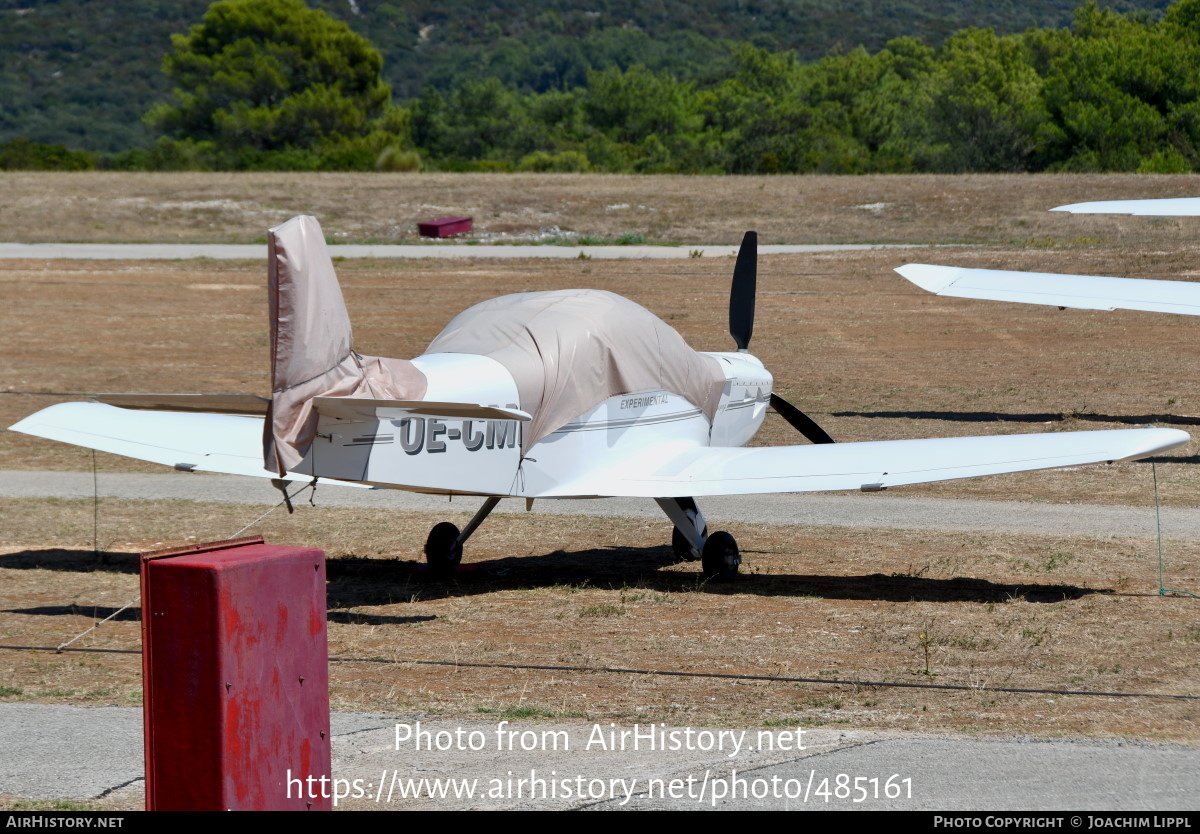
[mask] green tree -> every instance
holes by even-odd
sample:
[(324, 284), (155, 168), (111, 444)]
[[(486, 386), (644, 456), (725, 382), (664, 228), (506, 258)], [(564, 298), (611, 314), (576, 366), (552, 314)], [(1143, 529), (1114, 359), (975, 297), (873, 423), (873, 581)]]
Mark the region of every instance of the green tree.
[(708, 121), (724, 139), (721, 167), (729, 173), (772, 173), (802, 171), (798, 155), (800, 150), (795, 136), (807, 126), (808, 120), (799, 91), (803, 70), (792, 53), (773, 53), (766, 49), (743, 45), (734, 50), (737, 68), (733, 76), (706, 92), (702, 98), (702, 108)]
[(584, 109), (590, 124), (622, 142), (637, 142), (652, 134), (673, 135), (695, 129), (702, 121), (695, 107), (692, 85), (680, 82), (668, 73), (654, 73), (639, 64), (626, 71), (613, 68), (589, 74)]
[(1193, 70), (1200, 62), (1200, 45), (1197, 38), (1195, 0), (1185, 0), (1170, 9), (1165, 22), (1150, 25), (1089, 4), (1077, 10), (1070, 48), (1052, 62), (1046, 85), (1046, 99), (1060, 134), (1052, 167), (1057, 170), (1187, 171), (1200, 164), (1200, 81)]
[(147, 123), (174, 138), (213, 143), (226, 152), (313, 149), (325, 143), (366, 134), (390, 102), (390, 88), (381, 80), (382, 58), (368, 41), (322, 11), (310, 9), (300, 0), (218, 0), (188, 34), (172, 36), (173, 51), (164, 58), (163, 71), (175, 83), (175, 102), (156, 105), (146, 116)]
[(934, 134), (945, 145), (937, 167), (949, 171), (1027, 171), (1036, 155), (1049, 138), (1043, 130), (1050, 118), (1042, 98), (1043, 81), (1031, 64), (1019, 38), (1000, 38), (990, 29), (969, 28), (953, 34), (938, 51), (938, 68), (931, 82)]
[(465, 83), (446, 96), (429, 87), (418, 101), (413, 103), (412, 132), (414, 142), (433, 158), (458, 162), (484, 160), (513, 162), (535, 151), (548, 149), (551, 143), (544, 133), (543, 126), (534, 121), (529, 114), (529, 98), (521, 96), (494, 78)]

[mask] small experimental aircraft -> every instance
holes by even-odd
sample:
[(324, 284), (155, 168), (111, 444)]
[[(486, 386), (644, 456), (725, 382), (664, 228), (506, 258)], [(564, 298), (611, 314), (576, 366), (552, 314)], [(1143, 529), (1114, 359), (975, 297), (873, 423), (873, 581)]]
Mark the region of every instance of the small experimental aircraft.
[[(944, 296), (1051, 305), (1066, 308), (1111, 310), (1124, 309), (1192, 315), (1200, 315), (1200, 283), (1052, 273), (1041, 273), (965, 268), (924, 264), (907, 264), (895, 270), (904, 277), (927, 291)], [(1089, 202), (1056, 207), (1053, 211), (1095, 214), (1124, 214), (1150, 216), (1200, 216), (1200, 198), (1159, 199)]]
[[(536, 499), (623, 496), (653, 498), (674, 525), (672, 545), (682, 559), (700, 559), (705, 575), (733, 577), (742, 559), (729, 532), (709, 532), (697, 496), (838, 490), (879, 491), (891, 486), (1146, 457), (1188, 443), (1189, 435), (1175, 429), (1137, 429), (836, 444), (814, 421), (773, 392), (773, 377), (747, 349), (754, 325), (757, 236), (747, 232), (735, 263), (728, 324), (736, 352), (697, 353), (664, 321), (630, 300), (606, 291), (568, 290), (505, 295), (470, 307), (451, 321), (421, 356), (408, 360), (363, 356), (353, 348), (350, 322), (320, 227), (312, 217), (297, 217), (271, 230), (268, 242), (273, 396), (99, 395), (91, 401), (55, 404), (15, 424), (13, 430), (176, 467), (269, 477), (283, 490), (288, 480), (315, 480), (485, 498), (481, 508), (462, 531), (448, 521), (433, 526), (424, 548), (431, 566), (448, 567), (460, 561), (464, 544), (503, 496)], [(742, 449), (758, 430), (771, 406), (811, 443)]]

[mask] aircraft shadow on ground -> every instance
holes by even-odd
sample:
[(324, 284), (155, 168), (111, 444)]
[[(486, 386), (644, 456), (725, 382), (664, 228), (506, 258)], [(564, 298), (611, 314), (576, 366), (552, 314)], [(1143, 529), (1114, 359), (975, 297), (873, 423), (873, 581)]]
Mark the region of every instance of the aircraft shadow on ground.
[(1062, 422), (1071, 419), (1088, 422), (1118, 423), (1142, 426), (1152, 423), (1157, 424), (1200, 426), (1200, 417), (1168, 414), (1116, 415), (1089, 413), (1078, 413), (1066, 414), (1059, 412), (1030, 413), (1026, 414), (986, 411), (835, 411), (826, 413), (834, 417), (855, 417), (889, 419), (900, 418), (941, 420), (953, 422), (998, 422), (1045, 423)]
[[(85, 616), (95, 620), (129, 621), (136, 622), (141, 621), (141, 607), (133, 606), (120, 610), (111, 607), (99, 606), (66, 605), (62, 606), (44, 606), (29, 608), (3, 609), (0, 613), (48, 616)], [(396, 625), (411, 624), (436, 620), (436, 615), (399, 616), (381, 615), (341, 610), (330, 610), (327, 614), (328, 622), (352, 625)]]
[[(753, 551), (743, 551), (743, 574), (735, 581), (703, 580), (696, 562), (688, 572), (662, 570), (680, 562), (668, 546), (646, 548), (607, 547), (468, 562), (452, 574), (430, 572), (423, 563), (409, 559), (343, 557), (327, 562), (329, 622), (370, 625), (408, 624), (432, 620), (434, 616), (393, 616), (347, 610), (359, 607), (485, 594), (500, 590), (564, 587), (735, 595), (782, 596), (898, 602), (1005, 602), (1014, 599), (1050, 603), (1114, 591), (1066, 584), (1024, 583), (998, 583), (975, 577), (935, 578), (907, 575), (866, 574), (842, 576), (823, 574), (771, 574), (755, 570)], [(90, 550), (49, 549), (24, 551), (0, 556), (0, 569), (44, 569), (82, 572), (107, 571), (136, 573), (138, 556), (131, 553), (107, 553), (100, 557)], [(109, 616), (114, 608), (77, 604), (8, 610), (4, 612), (50, 616)], [(118, 619), (138, 619), (139, 609), (130, 607)]]
[(338, 608), (382, 604), (410, 597), (426, 601), (447, 597), (481, 594), (504, 589), (528, 589), (557, 587), (655, 591), (665, 593), (706, 593), (903, 602), (921, 601), (999, 603), (1015, 599), (1051, 603), (1112, 591), (1064, 584), (1022, 583), (996, 583), (972, 576), (944, 579), (904, 575), (869, 574), (848, 576), (762, 573), (754, 569), (754, 551), (743, 551), (743, 574), (734, 581), (703, 580), (697, 562), (692, 573), (662, 570), (681, 562), (667, 546), (648, 548), (613, 547), (486, 560), (470, 563), (452, 574), (434, 574), (418, 562), (381, 559), (339, 559), (329, 563), (330, 599)]
[(94, 606), (73, 604), (72, 605), (44, 606), (22, 608), (4, 609), (1, 613), (48, 616), (84, 616), (97, 620), (104, 620), (111, 617), (112, 621), (140, 621), (140, 607), (134, 606), (123, 609), (119, 609), (109, 606)]
[(139, 573), (139, 554), (135, 553), (86, 550), (79, 550), (51, 548), (52, 549), (28, 550), (0, 555), (0, 568), (13, 569), (33, 569), (74, 572), (107, 572), (133, 574)]

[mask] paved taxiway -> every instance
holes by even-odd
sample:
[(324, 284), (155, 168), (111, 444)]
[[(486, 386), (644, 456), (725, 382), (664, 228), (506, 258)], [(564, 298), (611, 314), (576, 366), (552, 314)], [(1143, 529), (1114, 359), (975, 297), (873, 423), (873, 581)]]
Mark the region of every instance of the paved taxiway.
[[(463, 748), (473, 731), (479, 750), (413, 751), (411, 742), (397, 747), (397, 722), (414, 729), (419, 716), (333, 715), (333, 775), (351, 791), (356, 779), (363, 795), (339, 803), (348, 809), (593, 809), (600, 810), (695, 809), (771, 809), (1070, 810), (1173, 811), (1200, 809), (1200, 750), (1186, 746), (1123, 741), (1001, 739), (989, 740), (808, 728), (797, 739), (792, 728), (746, 730), (737, 749), (738, 738), (677, 733), (674, 738), (681, 747), (714, 749), (651, 750), (644, 740), (636, 751), (598, 742), (611, 739), (608, 724), (551, 725), (470, 721), (422, 721), (421, 729), (448, 740), (460, 727)], [(140, 709), (7, 703), (0, 706), (0, 795), (114, 802), (128, 808), (144, 801), (141, 719)], [(476, 795), (431, 799), (427, 794), (432, 780), (440, 787)], [(856, 779), (866, 794), (836, 790), (841, 775)], [(523, 752), (519, 735), (508, 737), (515, 751), (502, 750), (504, 733), (533, 731)], [(804, 750), (762, 749), (786, 737)], [(399, 793), (419, 786), (426, 779), (423, 797), (402, 799)]]
[[(730, 257), (736, 255), (738, 247), (733, 245), (655, 246), (642, 245), (632, 246), (543, 245), (513, 244), (426, 243), (410, 245), (373, 245), (334, 244), (327, 247), (332, 258), (409, 259), (434, 258), (507, 258), (680, 259), (695, 257)], [(38, 244), (0, 243), (0, 259), (129, 260), (175, 260), (205, 258), (220, 260), (266, 260), (268, 247), (264, 244), (166, 244), (42, 243)], [(832, 252), (901, 248), (928, 248), (928, 245), (900, 244), (785, 244), (758, 246), (759, 255)]]
[[(1155, 535), (1156, 520), (1154, 506), (1123, 506), (908, 497), (900, 489), (879, 493), (821, 493), (707, 497), (699, 502), (710, 524), (727, 520), (758, 524), (957, 531), (977, 531), (1023, 534), (1147, 537)], [(167, 472), (162, 474), (98, 473), (94, 490), (100, 497), (140, 500), (177, 499), (264, 506), (278, 504), (281, 495), (266, 479), (204, 473)], [(385, 489), (366, 489), (327, 485), (317, 487), (316, 506), (364, 507), (433, 513), (475, 511), (481, 502), (479, 498), (459, 497), (449, 504), (447, 498)], [(0, 470), (0, 498), (93, 498), (94, 491), (92, 472), (39, 472)], [(632, 517), (666, 519), (654, 503), (646, 499), (558, 500), (536, 501), (532, 512), (548, 514)], [(1165, 507), (1161, 509), (1163, 534), (1165, 538), (1190, 539), (1200, 537), (1200, 508)], [(524, 500), (512, 499), (499, 504), (496, 513), (524, 513)], [(293, 492), (304, 484), (293, 482)]]

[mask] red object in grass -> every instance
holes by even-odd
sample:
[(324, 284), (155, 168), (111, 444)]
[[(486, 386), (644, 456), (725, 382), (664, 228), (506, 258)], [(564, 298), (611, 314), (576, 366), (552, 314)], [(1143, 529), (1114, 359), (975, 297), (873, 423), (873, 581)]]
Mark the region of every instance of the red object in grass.
[(473, 225), (472, 217), (450, 217), (428, 222), (418, 223), (419, 236), (435, 238), (443, 238), (472, 231)]
[(146, 810), (330, 810), (331, 763), (324, 552), (316, 549), (265, 545), (260, 536), (152, 552), (141, 556), (146, 792)]

